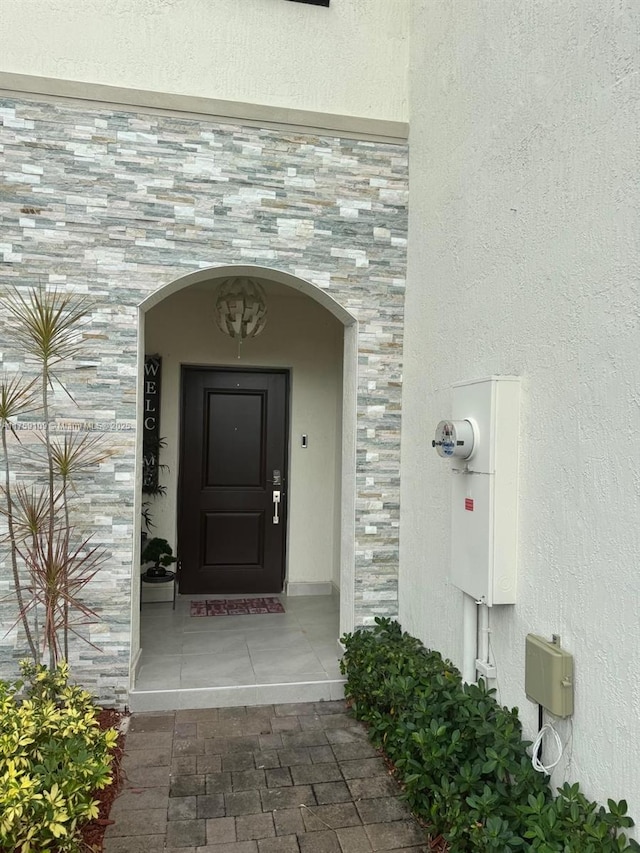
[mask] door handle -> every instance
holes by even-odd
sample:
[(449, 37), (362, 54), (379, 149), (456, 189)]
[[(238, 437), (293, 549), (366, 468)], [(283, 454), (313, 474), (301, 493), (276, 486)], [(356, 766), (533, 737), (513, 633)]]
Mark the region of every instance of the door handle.
[(279, 524), (279, 507), (281, 500), (281, 490), (273, 490), (273, 503), (274, 507), (273, 524)]

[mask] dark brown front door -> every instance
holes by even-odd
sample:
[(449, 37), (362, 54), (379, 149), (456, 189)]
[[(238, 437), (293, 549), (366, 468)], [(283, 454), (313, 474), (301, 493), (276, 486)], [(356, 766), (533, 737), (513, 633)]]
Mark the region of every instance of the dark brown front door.
[[(178, 545), (181, 562), (180, 591), (184, 593), (280, 593), (284, 580), (284, 549), (286, 537), (285, 508), (285, 476), (287, 435), (288, 373), (277, 372), (192, 368), (184, 367), (182, 374), (183, 394)], [(274, 501), (274, 492), (280, 493), (280, 503)]]

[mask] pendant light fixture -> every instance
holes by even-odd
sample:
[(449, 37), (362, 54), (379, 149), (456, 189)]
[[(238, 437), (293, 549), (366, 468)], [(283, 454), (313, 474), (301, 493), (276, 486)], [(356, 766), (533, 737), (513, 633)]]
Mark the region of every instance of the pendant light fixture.
[(238, 341), (238, 358), (240, 358), (240, 348), (243, 340), (257, 336), (263, 331), (266, 324), (267, 313), (266, 298), (264, 289), (256, 280), (248, 277), (235, 277), (224, 280), (220, 285), (217, 292), (214, 313), (215, 320), (217, 325), (223, 333)]

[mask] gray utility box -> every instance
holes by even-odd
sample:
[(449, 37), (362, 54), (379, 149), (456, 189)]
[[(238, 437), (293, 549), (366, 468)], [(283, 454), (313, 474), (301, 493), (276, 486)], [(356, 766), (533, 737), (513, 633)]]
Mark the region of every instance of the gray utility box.
[(551, 642), (538, 635), (528, 634), (526, 638), (525, 681), (525, 690), (527, 697), (542, 706), (552, 714), (558, 717), (567, 717), (573, 713), (573, 656), (561, 648), (559, 642)]

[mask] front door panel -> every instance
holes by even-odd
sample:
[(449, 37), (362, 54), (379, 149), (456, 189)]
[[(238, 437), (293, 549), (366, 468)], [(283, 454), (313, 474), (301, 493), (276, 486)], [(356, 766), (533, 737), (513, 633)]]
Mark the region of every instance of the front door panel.
[[(182, 446), (180, 474), (179, 552), (182, 565), (180, 587), (182, 593), (265, 593), (282, 591), (284, 578), (285, 502), (282, 482), (286, 461), (288, 375), (284, 372), (272, 372), (183, 368)], [(278, 472), (275, 484), (281, 496), (276, 514), (274, 502), (274, 471)]]

